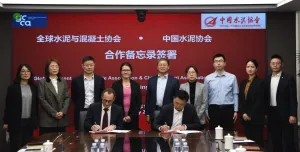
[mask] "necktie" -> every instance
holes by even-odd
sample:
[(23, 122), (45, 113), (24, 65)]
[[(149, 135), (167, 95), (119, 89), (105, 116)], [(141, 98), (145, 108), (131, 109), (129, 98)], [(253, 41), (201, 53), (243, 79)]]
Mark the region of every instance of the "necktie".
[(105, 112), (102, 119), (102, 130), (108, 126), (108, 113), (107, 115), (108, 108), (105, 108), (104, 110)]

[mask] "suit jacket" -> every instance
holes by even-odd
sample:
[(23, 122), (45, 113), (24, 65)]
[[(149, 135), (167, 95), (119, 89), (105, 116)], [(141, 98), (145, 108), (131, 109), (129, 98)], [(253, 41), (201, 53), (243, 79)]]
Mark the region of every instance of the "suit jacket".
[[(157, 97), (157, 85), (158, 75), (151, 77), (148, 81), (146, 99), (145, 109), (146, 115), (148, 115), (153, 116), (156, 107)], [(170, 75), (168, 75), (168, 77), (165, 92), (164, 91), (163, 105), (167, 105), (168, 104), (173, 103), (173, 99), (176, 93), (179, 89), (179, 80)]]
[[(57, 82), (58, 89), (58, 93), (56, 93), (55, 89), (51, 81), (50, 82), (48, 77), (44, 79), (40, 80), (38, 84), (38, 96), (41, 108), (40, 111), (40, 127), (65, 127), (69, 124), (69, 120), (67, 112), (68, 112), (69, 104), (69, 100), (70, 98), (68, 92), (68, 87), (66, 82), (63, 78), (59, 78)], [(58, 112), (63, 112), (64, 116), (60, 119), (56, 119), (56, 113)]]
[[(131, 118), (131, 122), (128, 125), (128, 126), (131, 130), (134, 129), (138, 129), (138, 114), (142, 103), (142, 99), (141, 94), (140, 84), (132, 80), (130, 80), (131, 90), (130, 107), (128, 113), (128, 114)], [(123, 101), (124, 97), (123, 88), (122, 79), (117, 81), (112, 84), (112, 88), (115, 90), (116, 94), (116, 98), (114, 102), (114, 104), (115, 104), (121, 107), (124, 113), (123, 115), (125, 116)], [(124, 124), (124, 126), (127, 126), (127, 124)]]
[[(8, 131), (10, 132), (17, 131), (20, 129), (22, 113), (22, 95), (21, 88), (20, 84), (13, 84), (8, 87), (7, 91), (6, 100), (6, 104), (4, 114), (4, 119), (3, 117), (4, 124), (8, 124)], [(30, 126), (29, 126), (32, 130), (37, 128), (37, 121), (38, 107), (37, 90), (35, 85), (30, 85), (31, 92), (32, 94), (31, 113), (30, 121)]]
[[(197, 82), (195, 88), (195, 94), (194, 105), (196, 109), (197, 114), (200, 120), (201, 124), (205, 124), (205, 116), (204, 114), (207, 104), (208, 93), (207, 89), (204, 84)], [(185, 83), (180, 85), (180, 89), (183, 90), (187, 91), (190, 96), (190, 86), (188, 82)], [(190, 103), (190, 99), (186, 102), (189, 103)]]
[[(190, 104), (186, 104), (184, 108), (182, 119), (182, 124), (187, 126), (187, 130), (199, 130), (201, 126), (200, 121), (194, 106)], [(165, 123), (166, 122), (168, 126), (172, 127), (174, 111), (174, 106), (173, 104), (169, 104), (165, 106), (164, 105), (156, 119), (154, 120), (153, 125), (153, 129), (158, 130), (160, 126), (164, 125)]]
[[(98, 123), (102, 121), (101, 119), (102, 109), (102, 103), (92, 103), (88, 109), (86, 117), (84, 124), (85, 130), (87, 131), (91, 131), (91, 128), (94, 124), (94, 122), (98, 122)], [(123, 129), (123, 118), (124, 118), (122, 109), (121, 107), (114, 104), (112, 104), (111, 107), (111, 113), (110, 120), (110, 124), (112, 124), (116, 125), (116, 129), (119, 130)]]
[[(256, 76), (253, 80), (248, 90), (247, 96), (245, 99), (245, 95), (244, 93), (246, 85), (248, 81), (248, 78), (243, 80), (240, 85), (239, 96), (239, 112), (241, 115), (241, 116), (246, 113), (251, 119), (252, 120), (246, 122), (250, 123), (255, 124), (263, 124), (264, 122), (264, 117), (263, 98), (263, 82), (260, 78)], [(244, 120), (245, 119), (241, 118), (242, 122), (244, 122)]]
[[(280, 112), (278, 115), (281, 121), (288, 122), (289, 120), (289, 116), (292, 116), (297, 117), (297, 107), (298, 105), (296, 91), (296, 83), (294, 77), (283, 72), (282, 73), (279, 82), (276, 95), (277, 107), (278, 107)], [(268, 108), (270, 105), (270, 92), (271, 78), (272, 74), (269, 75), (264, 78), (264, 87), (265, 111), (267, 115), (268, 113)]]
[[(85, 76), (81, 75), (80, 76), (73, 78), (71, 84), (71, 98), (75, 106), (74, 113), (74, 119), (75, 129), (78, 130), (79, 128), (79, 124), (80, 110), (81, 112), (84, 108), (85, 102), (85, 92), (84, 81), (84, 77)], [(101, 94), (102, 92), (105, 88), (104, 80), (103, 77), (95, 75), (94, 76), (94, 102), (100, 102), (101, 100)]]

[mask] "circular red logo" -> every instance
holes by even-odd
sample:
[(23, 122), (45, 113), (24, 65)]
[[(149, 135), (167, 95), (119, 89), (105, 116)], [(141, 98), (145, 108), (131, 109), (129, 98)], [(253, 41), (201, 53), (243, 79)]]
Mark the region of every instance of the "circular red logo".
[(209, 16), (211, 17), (207, 17), (204, 21), (204, 24), (208, 27), (214, 27), (216, 25), (216, 21), (217, 17), (214, 17), (216, 18)]

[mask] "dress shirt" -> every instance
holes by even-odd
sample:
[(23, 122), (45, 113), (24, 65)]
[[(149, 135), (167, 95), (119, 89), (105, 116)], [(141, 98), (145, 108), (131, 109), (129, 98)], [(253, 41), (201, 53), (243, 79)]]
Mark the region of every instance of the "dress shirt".
[(90, 104), (94, 103), (94, 74), (91, 79), (88, 79), (85, 75), (84, 78), (85, 96), (85, 103), (84, 108), (88, 108), (90, 105)]
[(163, 103), (163, 100), (165, 91), (168, 78), (168, 74), (164, 76), (159, 76), (158, 74), (157, 87), (157, 100), (156, 105), (160, 107), (162, 107)]
[[(239, 91), (236, 76), (230, 73), (226, 72), (224, 72), (220, 75), (218, 75), (216, 71), (206, 77), (204, 81), (205, 86), (207, 87), (208, 93), (208, 105), (212, 104), (221, 105), (228, 105), (233, 104), (234, 106), (234, 111), (237, 112), (238, 110), (238, 95)], [(206, 108), (206, 114), (208, 114), (208, 110)]]
[(173, 118), (172, 127), (171, 125), (171, 130), (177, 127), (177, 126), (181, 126), (182, 124), (182, 118), (184, 109), (180, 111), (178, 111), (174, 108)]
[(271, 103), (270, 101), (270, 106), (277, 106), (276, 96), (277, 92), (277, 90), (279, 82), (282, 72), (279, 72), (279, 73), (275, 75), (273, 73), (271, 79), (270, 95), (270, 99)]

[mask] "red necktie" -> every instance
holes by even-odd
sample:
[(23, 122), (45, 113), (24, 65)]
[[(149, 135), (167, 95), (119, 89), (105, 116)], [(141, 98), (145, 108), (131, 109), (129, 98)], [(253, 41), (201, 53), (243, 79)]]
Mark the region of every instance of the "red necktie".
[(104, 108), (105, 113), (104, 114), (102, 120), (103, 120), (102, 123), (102, 130), (108, 126), (108, 113), (107, 115), (108, 108)]

